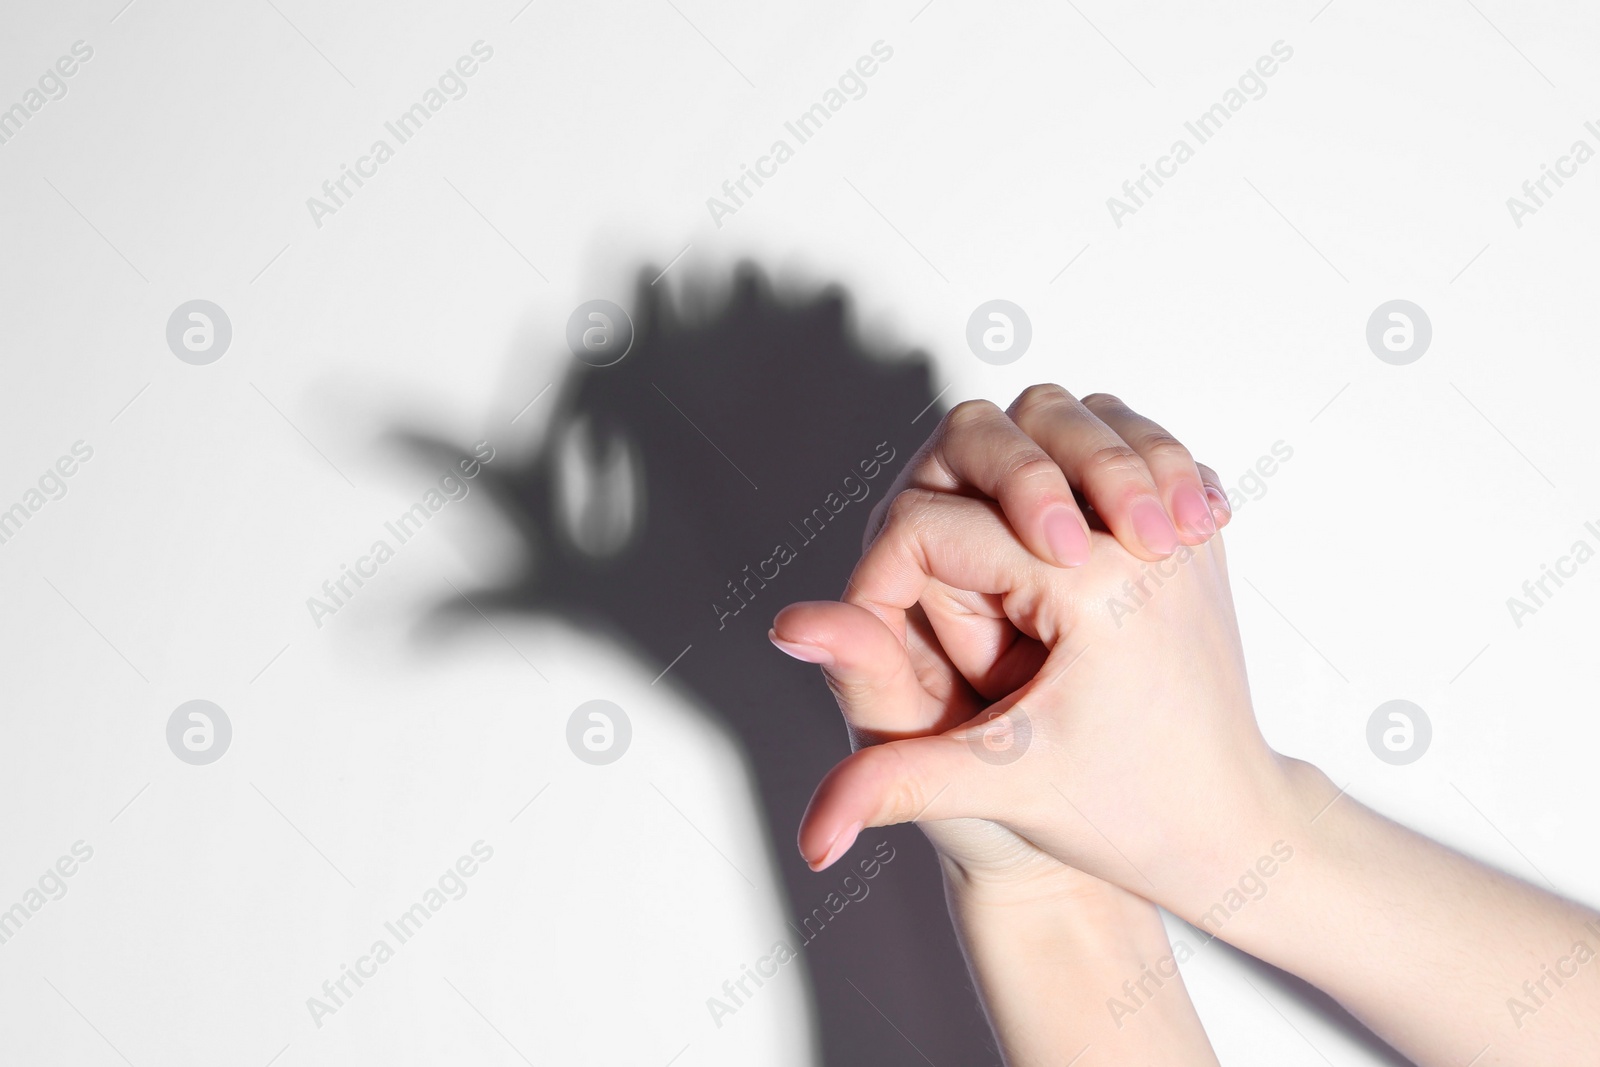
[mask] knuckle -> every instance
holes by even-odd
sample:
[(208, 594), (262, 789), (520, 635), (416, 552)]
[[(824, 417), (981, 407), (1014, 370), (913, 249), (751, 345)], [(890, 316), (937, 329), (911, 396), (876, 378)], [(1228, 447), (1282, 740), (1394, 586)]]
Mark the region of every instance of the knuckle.
[(1102, 446), (1088, 456), (1084, 465), (1085, 477), (1090, 480), (1119, 480), (1131, 478), (1148, 479), (1148, 471), (1144, 462), (1137, 452), (1125, 444)]
[(894, 783), (888, 792), (888, 801), (889, 809), (899, 821), (913, 821), (922, 813), (926, 803), (923, 798), (924, 790), (914, 781), (902, 778)]
[(909, 488), (898, 493), (889, 504), (886, 515), (885, 530), (916, 526), (921, 518), (938, 498), (940, 494), (930, 490), (915, 488)]
[(1127, 405), (1118, 397), (1112, 394), (1103, 392), (1096, 392), (1082, 398), (1084, 406), (1096, 411), (1103, 410), (1117, 410), (1126, 409)]
[(841, 677), (831, 671), (823, 671), (825, 683), (834, 696), (847, 723), (855, 725), (854, 721), (878, 693), (880, 687), (875, 680), (858, 676), (850, 677)]
[(902, 821), (909, 821), (922, 813), (927, 805), (926, 792), (903, 753), (896, 746), (890, 745), (875, 750), (883, 754), (878, 758), (882, 764), (881, 771), (888, 780), (883, 796), (888, 814)]
[(1000, 413), (996, 405), (986, 399), (969, 399), (956, 404), (944, 417), (943, 422), (947, 432), (957, 432), (987, 422)]
[(1022, 451), (1011, 460), (1000, 480), (1001, 488), (1063, 480), (1064, 476), (1056, 462), (1040, 450), (1035, 448)]
[(1149, 458), (1166, 461), (1176, 461), (1193, 465), (1192, 453), (1184, 445), (1169, 433), (1163, 430), (1154, 430), (1142, 436), (1140, 440), (1141, 451)]
[(1066, 403), (1075, 403), (1070, 393), (1061, 386), (1053, 383), (1041, 383), (1027, 387), (1013, 402), (1011, 410), (1017, 415), (1023, 415), (1044, 408), (1054, 407)]

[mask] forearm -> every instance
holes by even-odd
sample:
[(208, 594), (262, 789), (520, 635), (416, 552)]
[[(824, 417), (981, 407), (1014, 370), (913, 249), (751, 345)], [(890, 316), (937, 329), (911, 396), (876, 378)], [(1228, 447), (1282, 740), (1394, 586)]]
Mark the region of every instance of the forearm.
[(1571, 1064), (1578, 1053), (1600, 1047), (1600, 914), (1487, 867), (1382, 817), (1344, 795), (1316, 769), (1289, 761), (1285, 802), (1256, 832), (1251, 847), (1271, 858), (1240, 893), (1240, 874), (1231, 867), (1217, 870), (1210, 900), (1195, 896), (1174, 908), (1182, 917), (1242, 949), (1320, 987), (1401, 1052), (1421, 1065)]
[[(951, 912), (976, 986), (1008, 1067), (1150, 1063), (1171, 1067), (1214, 1067), (1218, 1064), (1180, 976), (1158, 910), (1148, 902), (1109, 885), (1087, 890), (1076, 884), (1065, 893), (1039, 887), (1020, 889), (976, 886), (947, 869), (946, 886)], [(1071, 871), (1079, 881), (1093, 881)]]

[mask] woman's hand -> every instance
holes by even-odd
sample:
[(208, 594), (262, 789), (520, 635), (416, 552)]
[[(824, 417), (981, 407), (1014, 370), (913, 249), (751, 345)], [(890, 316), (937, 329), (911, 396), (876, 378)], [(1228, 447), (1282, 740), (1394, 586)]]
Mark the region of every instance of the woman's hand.
[[(887, 506), (908, 489), (995, 499), (1039, 559), (1056, 565), (1083, 566), (1092, 529), (1119, 528), (1126, 551), (1151, 561), (1202, 542), (1230, 519), (1228, 505), (1214, 472), (1200, 464), (1162, 427), (1105, 393), (1076, 400), (1059, 386), (1043, 385), (1024, 390), (1006, 413), (985, 401), (968, 401), (952, 409), (900, 474), (868, 522), (869, 544), (887, 522)], [(827, 681), (840, 700), (855, 746), (948, 729), (966, 721), (1037, 671), (1047, 652), (1039, 642), (977, 618), (936, 635), (922, 611), (908, 612), (902, 641), (866, 611), (849, 604), (820, 602), (793, 606), (778, 615), (771, 637), (780, 648), (802, 660), (822, 664)], [(1038, 850), (997, 824), (974, 822), (926, 828), (942, 855), (972, 877), (1027, 878)], [(934, 582), (926, 595), (937, 611), (958, 602), (961, 595)], [(984, 737), (991, 745), (1002, 738), (997, 728)], [(1086, 504), (1080, 511), (1074, 490)]]
[[(1149, 1059), (1171, 1064), (1215, 1064), (1215, 1058), (1176, 969), (1158, 910), (1140, 897), (1066, 865), (1000, 823), (981, 819), (951, 819), (921, 824), (941, 858), (950, 906), (975, 982), (1008, 1063), (1065, 1062), (1091, 1047), (1119, 1062)], [(954, 632), (961, 666), (952, 661), (922, 611), (909, 611), (904, 644), (871, 612), (852, 604), (826, 602), (791, 606), (778, 615), (771, 637), (778, 646), (801, 659), (822, 664), (857, 748), (908, 735), (936, 733), (972, 718), (986, 701), (975, 685), (990, 689), (1010, 675), (1019, 683), (1044, 661), (1045, 648), (1026, 636), (997, 646), (983, 633)], [(1015, 523), (1035, 531), (1048, 563), (1082, 566), (1088, 553), (1061, 553), (1058, 523), (1065, 507), (1087, 542), (1088, 526), (1074, 503), (1067, 475), (1010, 418), (989, 404), (956, 407), (903, 471), (887, 500), (907, 488), (998, 495)], [(1046, 398), (1054, 418), (1064, 418), (1106, 458), (1077, 470), (1076, 486), (1109, 511), (1129, 514), (1160, 495), (1138, 470), (1139, 453), (1107, 430), (1058, 390), (1035, 389), (1013, 405), (1040, 426)], [(1217, 500), (1212, 528), (1227, 521), (1226, 501), (1209, 469), (1157, 460), (1168, 497), (1188, 488)], [(1133, 1025), (1111, 1007), (1126, 982), (1166, 973), (1162, 999)], [(1090, 398), (1156, 457), (1164, 432), (1106, 398)], [(1007, 760), (1009, 738), (996, 731), (986, 737), (990, 759)], [(1069, 451), (1086, 452), (1069, 434), (1046, 434)], [(886, 521), (881, 505), (869, 527), (869, 539)], [(852, 841), (858, 826), (838, 840), (839, 852)], [(1184, 539), (1202, 541), (1201, 530), (1190, 528)], [(819, 868), (836, 859), (837, 853), (813, 861)], [(1138, 523), (1122, 525), (1137, 536)], [(1132, 550), (1150, 552), (1141, 540)]]
[[(1160, 425), (1132, 411), (1116, 397), (1099, 392), (1078, 400), (1058, 385), (1042, 384), (1025, 389), (1005, 412), (986, 400), (965, 401), (952, 409), (902, 471), (873, 512), (866, 531), (868, 542), (883, 526), (889, 501), (908, 488), (986, 497), (997, 501), (1021, 541), (1041, 560), (1072, 568), (1089, 561), (1089, 528), (1096, 523), (1114, 534), (1126, 550), (1144, 560), (1165, 559), (1181, 545), (1199, 545), (1227, 523), (1232, 512), (1214, 471), (1195, 462), (1187, 449)], [(1086, 514), (1074, 492), (1093, 510)]]
[(1073, 866), (1161, 903), (1178, 904), (1197, 885), (1208, 888), (1220, 864), (1246, 869), (1272, 845), (1275, 822), (1293, 807), (1286, 768), (1263, 741), (1254, 721), (1220, 540), (1181, 550), (1168, 560), (1148, 563), (1125, 551), (1111, 535), (1095, 531), (1090, 562), (1068, 573), (1044, 564), (1022, 547), (994, 503), (913, 489), (895, 498), (886, 525), (855, 570), (845, 601), (860, 609), (844, 635), (840, 613), (783, 620), (780, 636), (799, 641), (864, 641), (875, 623), (879, 650), (914, 639), (918, 606), (955, 667), (990, 704), (980, 717), (959, 724), (950, 701), (914, 694), (903, 672), (871, 728), (900, 740), (862, 749), (831, 772), (818, 789), (800, 830), (801, 852), (817, 865), (836, 859), (859, 828), (912, 820), (989, 819)]
[[(1102, 394), (1080, 403), (1055, 385), (1025, 391), (1005, 414), (989, 405), (958, 405), (912, 461), (874, 519), (875, 535), (842, 602), (789, 606), (775, 621), (773, 640), (791, 654), (822, 665), (848, 716), (858, 752), (820, 786), (801, 831), (801, 850), (815, 866), (833, 862), (863, 826), (922, 818), (936, 846), (966, 877), (1013, 877), (1036, 869), (1039, 837), (1003, 794), (1008, 788), (1027, 793), (1041, 820), (1071, 815), (1081, 837), (1056, 857), (1148, 896), (1154, 893), (1134, 853), (1163, 853), (1161, 821), (1143, 821), (1113, 797), (1144, 774), (1148, 811), (1179, 794), (1181, 809), (1204, 810), (1184, 793), (1203, 774), (1175, 775), (1150, 760), (1160, 750), (1181, 762), (1193, 754), (1188, 715), (1173, 717), (1171, 704), (1215, 708), (1225, 756), (1211, 769), (1218, 804), (1277, 769), (1251, 717), (1220, 543), (1180, 544), (1165, 561), (1147, 548), (1138, 518), (1152, 502), (1209, 496), (1211, 522), (1226, 522), (1225, 500), (1213, 475), (1158, 425)], [(1065, 573), (1022, 548), (1013, 526), (1042, 532), (1073, 488), (1092, 502), (1089, 561)], [(950, 822), (949, 814), (977, 815), (984, 802), (1007, 818)], [(1098, 528), (1103, 515), (1124, 529), (1122, 539)], [(1106, 829), (1125, 822), (1124, 841)], [(1090, 740), (1105, 756), (1090, 760)], [(1076, 712), (1071, 702), (1103, 710)], [(1046, 766), (1045, 751), (1064, 761)]]

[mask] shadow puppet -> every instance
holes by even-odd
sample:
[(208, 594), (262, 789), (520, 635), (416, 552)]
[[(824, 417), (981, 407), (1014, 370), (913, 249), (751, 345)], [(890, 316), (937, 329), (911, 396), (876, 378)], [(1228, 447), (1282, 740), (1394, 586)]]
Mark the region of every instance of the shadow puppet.
[[(469, 594), (486, 611), (552, 615), (606, 632), (691, 693), (744, 748), (754, 772), (761, 814), (781, 875), (789, 943), (807, 964), (824, 1067), (966, 1067), (1000, 1062), (952, 930), (933, 849), (913, 825), (870, 830), (828, 875), (811, 873), (792, 842), (813, 787), (850, 750), (841, 718), (815, 669), (772, 649), (766, 635), (773, 615), (787, 602), (838, 598), (858, 557), (867, 515), (940, 417), (925, 354), (871, 352), (848, 329), (846, 298), (835, 289), (806, 298), (780, 298), (748, 263), (735, 272), (731, 294), (719, 299), (690, 289), (679, 303), (638, 275), (632, 347), (618, 363), (598, 368), (577, 361), (560, 390), (544, 447), (518, 467), (505, 460), (483, 468), (478, 480), (520, 536), (530, 565), (499, 587)], [(1223, 946), (1266, 985), (1324, 1017), (1381, 1062), (1399, 1067), (1407, 1062), (1324, 994), (1285, 972)], [(826, 898), (880, 840), (889, 842), (895, 857), (867, 885), (873, 905), (830, 912)], [(454, 443), (403, 433), (402, 440), (432, 463), (453, 464), (469, 454)], [(481, 622), (475, 609), (454, 598), (438, 609), (465, 626)], [(1192, 944), (1209, 939), (1191, 926)]]
[[(477, 480), (524, 542), (528, 568), (495, 588), (468, 592), (483, 611), (548, 614), (604, 631), (657, 669), (673, 664), (665, 679), (689, 691), (749, 755), (764, 825), (781, 873), (788, 944), (805, 963), (826, 1067), (998, 1064), (999, 1059), (954, 938), (932, 849), (911, 825), (868, 831), (840, 864), (822, 876), (809, 871), (792, 842), (815, 784), (850, 751), (842, 719), (815, 668), (774, 650), (766, 636), (773, 614), (793, 600), (838, 599), (858, 557), (868, 514), (939, 418), (924, 354), (868, 352), (848, 328), (846, 299), (836, 288), (795, 300), (779, 297), (752, 265), (742, 265), (721, 298), (692, 286), (676, 301), (639, 274), (632, 346), (620, 361), (602, 368), (574, 360), (541, 449), (519, 466), (503, 461), (484, 467)], [(453, 463), (467, 454), (459, 445), (415, 434), (400, 437), (431, 462)], [(871, 905), (841, 906), (844, 872), (855, 871)], [(866, 881), (857, 866), (886, 840), (894, 857)], [(466, 615), (453, 623), (480, 623), (460, 599), (438, 611)]]

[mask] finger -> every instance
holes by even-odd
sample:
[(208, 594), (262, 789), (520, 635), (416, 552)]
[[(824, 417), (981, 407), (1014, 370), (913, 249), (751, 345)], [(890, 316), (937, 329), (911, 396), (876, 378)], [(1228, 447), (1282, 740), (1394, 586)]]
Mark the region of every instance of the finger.
[(983, 805), (966, 806), (982, 791), (971, 788), (989, 766), (974, 756), (966, 741), (948, 733), (902, 740), (860, 750), (840, 763), (819, 784), (802, 819), (797, 838), (800, 853), (815, 872), (827, 868), (846, 852), (863, 828), (890, 825), (922, 819), (935, 820), (964, 817), (983, 817), (988, 809)]
[(1059, 465), (1073, 488), (1083, 495), (1128, 552), (1148, 561), (1163, 559), (1175, 551), (1181, 542), (1146, 464), (1138, 453), (1082, 403), (1058, 385), (1036, 385), (1022, 392), (1007, 412)]
[[(827, 601), (791, 604), (777, 614), (768, 636), (779, 649), (800, 660), (819, 664), (849, 728), (854, 748), (890, 739), (941, 731), (969, 717), (950, 718), (948, 705), (930, 693), (919, 675), (910, 651), (878, 617), (858, 605)], [(942, 667), (948, 676), (956, 673), (947, 664)]]
[(1227, 498), (1226, 492), (1216, 472), (1206, 464), (1197, 464), (1204, 486), (1204, 491), (1214, 519), (1219, 529), (1226, 526), (1232, 519), (1232, 507)]
[(985, 702), (951, 660), (928, 619), (920, 603), (907, 612), (906, 646), (924, 690), (946, 707), (948, 721), (959, 722), (973, 716)]
[(868, 525), (868, 539), (882, 526), (889, 500), (905, 489), (917, 488), (984, 496), (996, 500), (1027, 549), (1046, 562), (1069, 567), (1085, 564), (1089, 557), (1089, 529), (1060, 466), (1029, 435), (993, 403), (971, 399), (954, 407), (904, 468), (883, 500), (875, 507)]
[(953, 667), (980, 696), (991, 702), (1013, 691), (1035, 675), (1049, 651), (1031, 635), (1020, 630), (1007, 616), (1001, 596), (977, 594), (937, 582), (931, 584), (919, 603), (940, 646), (945, 650)]
[(1107, 393), (1096, 393), (1082, 399), (1082, 404), (1139, 455), (1154, 482), (1165, 508), (1183, 543), (1193, 545), (1203, 543), (1216, 533), (1217, 525), (1204, 493), (1204, 485), (1192, 453), (1162, 426), (1151, 419), (1134, 411), (1118, 398)]
[[(935, 582), (979, 594), (999, 594), (1040, 585), (1037, 570), (1044, 566), (1021, 544), (994, 502), (915, 488), (899, 494), (891, 505), (888, 522), (857, 564), (849, 582), (845, 601), (865, 608), (882, 619), (900, 641), (906, 640), (906, 612), (923, 599)], [(1049, 644), (1054, 633), (1033, 635)]]

